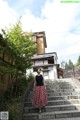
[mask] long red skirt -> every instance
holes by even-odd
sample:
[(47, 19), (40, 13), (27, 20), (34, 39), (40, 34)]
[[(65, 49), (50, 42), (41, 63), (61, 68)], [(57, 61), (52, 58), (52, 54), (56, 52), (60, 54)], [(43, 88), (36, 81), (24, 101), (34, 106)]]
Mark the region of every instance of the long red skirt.
[(45, 106), (47, 103), (47, 95), (46, 91), (45, 86), (36, 86), (34, 90), (33, 99), (32, 104), (34, 105), (32, 106), (40, 107)]

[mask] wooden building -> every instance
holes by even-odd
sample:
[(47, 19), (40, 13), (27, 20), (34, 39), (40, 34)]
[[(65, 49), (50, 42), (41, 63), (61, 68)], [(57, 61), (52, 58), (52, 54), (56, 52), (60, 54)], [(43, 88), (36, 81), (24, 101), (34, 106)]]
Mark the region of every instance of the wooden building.
[(34, 32), (32, 35), (32, 40), (35, 42), (37, 50), (37, 54), (44, 54), (45, 52), (45, 48), (47, 48), (46, 37), (45, 36), (45, 32), (44, 31), (42, 32)]
[(14, 69), (15, 67), (15, 63), (14, 54), (12, 54), (12, 51), (11, 53), (9, 49), (6, 49), (6, 45), (1, 35), (0, 37), (0, 93), (4, 92), (11, 84), (13, 81), (15, 77), (15, 74), (11, 72), (13, 71), (11, 71), (13, 67)]
[[(33, 32), (31, 35), (31, 40), (35, 41), (34, 42), (35, 45), (36, 43), (37, 54), (44, 54), (45, 52), (45, 48), (47, 48), (46, 38), (45, 33), (46, 32), (43, 31), (39, 32)], [(24, 35), (24, 36), (30, 34), (26, 32), (21, 33)]]

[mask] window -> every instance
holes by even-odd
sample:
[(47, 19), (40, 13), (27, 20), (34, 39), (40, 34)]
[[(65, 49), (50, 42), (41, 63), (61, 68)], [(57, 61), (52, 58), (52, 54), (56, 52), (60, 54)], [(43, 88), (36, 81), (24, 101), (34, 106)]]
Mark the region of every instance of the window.
[(53, 59), (49, 59), (48, 62), (48, 64), (54, 64), (54, 60)]

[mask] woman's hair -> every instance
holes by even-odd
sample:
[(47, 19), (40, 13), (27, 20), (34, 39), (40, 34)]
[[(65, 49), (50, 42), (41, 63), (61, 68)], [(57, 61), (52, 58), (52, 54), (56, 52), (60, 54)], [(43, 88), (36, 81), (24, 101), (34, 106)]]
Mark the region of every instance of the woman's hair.
[(37, 73), (39, 69), (41, 72), (41, 68), (38, 68), (36, 69)]

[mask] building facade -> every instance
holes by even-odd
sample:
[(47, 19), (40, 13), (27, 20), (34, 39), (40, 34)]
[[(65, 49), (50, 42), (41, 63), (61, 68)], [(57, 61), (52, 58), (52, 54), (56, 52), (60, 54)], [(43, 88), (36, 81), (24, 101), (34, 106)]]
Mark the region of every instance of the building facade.
[[(34, 43), (35, 45), (36, 43), (37, 54), (44, 54), (45, 52), (45, 48), (47, 48), (46, 38), (45, 33), (46, 32), (42, 31), (40, 32), (35, 32), (31, 34), (31, 39)], [(25, 32), (21, 34), (25, 35), (23, 36), (30, 34), (30, 33)]]
[(42, 70), (42, 74), (44, 75), (44, 79), (54, 79), (52, 80), (59, 78), (61, 75), (62, 77), (62, 71), (60, 70), (63, 70), (59, 68), (59, 64), (57, 64), (57, 58), (58, 60), (57, 53), (55, 52), (45, 53), (45, 48), (47, 48), (46, 37), (45, 36), (45, 32), (35, 32), (34, 34), (33, 32), (32, 39), (36, 45), (37, 50), (37, 54), (35, 54), (32, 58), (32, 62), (33, 64), (31, 69), (27, 70), (27, 74), (31, 73), (30, 72), (34, 74), (35, 76), (37, 73), (37, 68), (41, 68)]
[(47, 48), (46, 37), (45, 36), (45, 32), (43, 31), (41, 32), (34, 32), (32, 35), (32, 39), (36, 45), (37, 50), (37, 54), (44, 54), (45, 52), (45, 48)]
[(45, 79), (57, 79), (58, 78), (57, 69), (58, 66), (57, 61), (57, 55), (54, 51), (53, 53), (47, 53), (34, 55), (32, 59), (33, 63), (33, 67), (32, 65), (33, 69), (33, 73), (36, 74), (36, 72), (37, 68), (41, 68)]

